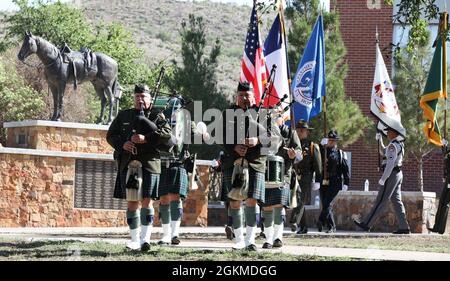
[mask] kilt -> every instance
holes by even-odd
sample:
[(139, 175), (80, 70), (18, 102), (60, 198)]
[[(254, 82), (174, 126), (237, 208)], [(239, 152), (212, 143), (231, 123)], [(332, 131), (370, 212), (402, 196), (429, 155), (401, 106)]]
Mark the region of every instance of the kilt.
[[(265, 197), (265, 174), (255, 171), (253, 168), (249, 167), (249, 186), (247, 196), (248, 198), (255, 199), (260, 203), (264, 203)], [(227, 195), (230, 190), (231, 190), (232, 182), (233, 167), (224, 170), (223, 173), (222, 184), (221, 201), (230, 201)]]
[[(157, 191), (161, 175), (149, 172), (147, 169), (143, 168), (142, 171), (142, 180), (143, 198), (150, 198), (155, 199), (157, 195)], [(116, 180), (116, 184), (114, 189), (114, 193), (113, 197), (119, 199), (126, 199), (126, 179), (127, 169), (124, 169), (118, 176)]]
[(265, 201), (263, 205), (263, 207), (267, 207), (280, 204), (287, 208), (289, 208), (290, 204), (290, 189), (287, 187), (280, 187), (278, 188), (266, 188), (265, 191)]
[(175, 166), (168, 168), (162, 167), (161, 174), (160, 185), (159, 183), (157, 198), (167, 195), (170, 193), (175, 194), (179, 194), (181, 198), (186, 198), (188, 191), (189, 181), (186, 169), (182, 166)]

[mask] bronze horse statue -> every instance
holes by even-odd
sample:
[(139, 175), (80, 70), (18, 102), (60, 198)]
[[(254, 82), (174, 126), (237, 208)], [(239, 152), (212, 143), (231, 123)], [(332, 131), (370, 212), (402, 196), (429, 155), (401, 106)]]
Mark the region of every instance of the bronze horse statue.
[(46, 79), (52, 93), (54, 106), (52, 121), (60, 121), (63, 107), (63, 98), (67, 83), (73, 83), (76, 89), (77, 81), (82, 82), (88, 80), (92, 83), (97, 94), (101, 100), (101, 112), (96, 123), (102, 123), (104, 113), (107, 101), (109, 104), (109, 115), (107, 123), (111, 122), (113, 118), (113, 111), (114, 95), (116, 91), (120, 91), (120, 87), (118, 81), (118, 65), (116, 61), (110, 57), (102, 53), (96, 52), (73, 52), (66, 48), (61, 51), (51, 43), (40, 37), (34, 36), (27, 31), (21, 48), (18, 54), (18, 59), (23, 62), (26, 58), (32, 54), (36, 54), (44, 66), (44, 71)]

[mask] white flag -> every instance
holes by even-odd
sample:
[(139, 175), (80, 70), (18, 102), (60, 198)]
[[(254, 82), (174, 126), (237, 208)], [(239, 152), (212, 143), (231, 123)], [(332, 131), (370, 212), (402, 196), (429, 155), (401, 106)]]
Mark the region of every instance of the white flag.
[(376, 44), (376, 66), (372, 90), (370, 111), (379, 119), (378, 129), (382, 131), (386, 134), (387, 127), (391, 127), (398, 132), (405, 138), (406, 132), (401, 123), (401, 118), (399, 109), (396, 100), (393, 87), (390, 79), (378, 44)]

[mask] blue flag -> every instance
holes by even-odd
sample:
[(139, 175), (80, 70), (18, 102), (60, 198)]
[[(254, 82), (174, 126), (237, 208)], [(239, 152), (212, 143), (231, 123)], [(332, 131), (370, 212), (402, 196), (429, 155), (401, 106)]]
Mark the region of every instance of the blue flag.
[(318, 115), (322, 110), (322, 98), (326, 93), (325, 66), (324, 45), (323, 24), (323, 20), (320, 14), (316, 22), (312, 33), (306, 47), (302, 58), (300, 62), (292, 84), (292, 91), (295, 102), (293, 106), (295, 121), (296, 123), (299, 119), (303, 119), (308, 122), (312, 118)]

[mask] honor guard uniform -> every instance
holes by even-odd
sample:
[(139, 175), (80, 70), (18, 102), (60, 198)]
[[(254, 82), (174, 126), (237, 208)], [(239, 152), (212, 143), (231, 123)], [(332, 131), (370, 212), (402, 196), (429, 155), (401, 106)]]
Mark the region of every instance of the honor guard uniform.
[(296, 132), (299, 138), (300, 139), (303, 159), (294, 165), (294, 168), (297, 175), (297, 179), (299, 184), (299, 188), (293, 196), (297, 196), (297, 206), (293, 208), (292, 215), (290, 221), (292, 231), (297, 231), (298, 234), (306, 234), (308, 230), (306, 223), (305, 206), (310, 202), (311, 188), (315, 190), (319, 190), (322, 177), (322, 162), (320, 149), (319, 145), (309, 140), (309, 134), (312, 129), (305, 120), (300, 120), (296, 125)]
[[(150, 248), (150, 238), (154, 215), (152, 200), (157, 193), (161, 169), (160, 154), (159, 150), (161, 146), (167, 146), (171, 137), (171, 128), (163, 114), (158, 114), (150, 109), (153, 102), (147, 85), (139, 85), (135, 86), (134, 104), (135, 108), (121, 111), (113, 121), (107, 133), (107, 141), (114, 149), (114, 156), (118, 164), (118, 173), (114, 193), (114, 198), (125, 199), (129, 202), (126, 214), (131, 236), (131, 241), (127, 246), (131, 249), (136, 250), (140, 248), (145, 251)], [(142, 208), (138, 209), (141, 202)]]
[[(249, 83), (243, 82), (238, 85), (236, 100), (236, 104), (229, 109), (225, 110), (223, 114), (224, 145), (225, 151), (223, 164), (222, 201), (229, 200), (229, 212), (232, 219), (232, 224), (235, 237), (235, 242), (234, 249), (246, 249), (252, 251), (256, 250), (255, 240), (256, 228), (256, 206), (258, 202), (263, 204), (265, 196), (265, 182), (266, 156), (262, 154), (263, 144), (269, 143), (270, 139), (270, 129), (266, 128), (260, 128), (253, 117), (249, 117), (249, 113), (257, 111), (251, 109), (256, 109), (255, 104), (255, 98)], [(242, 217), (241, 202), (245, 199), (245, 213), (246, 231), (245, 242), (244, 239), (244, 232), (242, 222)], [(250, 125), (259, 127), (255, 130), (248, 129)], [(254, 133), (259, 130), (260, 135)]]
[(388, 127), (387, 130), (387, 136), (390, 142), (387, 148), (383, 145), (381, 133), (377, 133), (376, 140), (379, 141), (381, 149), (379, 152), (383, 157), (383, 167), (384, 171), (379, 181), (380, 188), (374, 205), (366, 217), (360, 221), (354, 218), (354, 223), (364, 230), (369, 232), (377, 219), (385, 210), (388, 206), (388, 202), (391, 201), (399, 224), (398, 230), (393, 232), (395, 234), (410, 234), (410, 229), (406, 217), (404, 205), (401, 199), (401, 186), (403, 178), (403, 175), (401, 170), (403, 158), (405, 154), (404, 141), (406, 135), (406, 131), (401, 125), (397, 125), (395, 129)]
[[(276, 155), (281, 157), (281, 166), (277, 167), (280, 162), (276, 161), (272, 161), (271, 155), (268, 156), (268, 160), (266, 174), (266, 179), (265, 200), (263, 205), (264, 231), (266, 241), (261, 248), (267, 249), (283, 247), (282, 239), (285, 217), (283, 213), (284, 208), (289, 208), (290, 202), (292, 168), (294, 161), (298, 161), (302, 160), (301, 146), (300, 141), (295, 131), (290, 127), (285, 125), (281, 115), (277, 120), (277, 125), (279, 125), (279, 131), (281, 143)], [(277, 184), (273, 181), (281, 176), (281, 184)], [(284, 171), (278, 172), (284, 165)], [(273, 180), (273, 175), (276, 177)], [(277, 160), (275, 157), (273, 160)], [(295, 177), (295, 172), (293, 176)]]
[(446, 229), (447, 220), (450, 202), (450, 150), (448, 150), (448, 142), (444, 139), (441, 141), (443, 142), (445, 151), (446, 151), (444, 161), (444, 169), (445, 175), (444, 182), (444, 186), (440, 195), (439, 203), (437, 212), (435, 218), (435, 222), (433, 228), (429, 228), (430, 231), (439, 233), (440, 234), (444, 234)]
[[(188, 144), (183, 144), (180, 153), (174, 149), (170, 151), (170, 157), (163, 160), (160, 184), (158, 190), (158, 195), (160, 202), (159, 209), (159, 213), (164, 235), (158, 243), (160, 245), (167, 245), (169, 244), (176, 245), (180, 244), (179, 233), (183, 212), (183, 206), (182, 201), (187, 197), (189, 185), (188, 172), (194, 172), (189, 170), (195, 168), (192, 158), (188, 150)], [(194, 122), (191, 122), (191, 142), (197, 133), (197, 129)], [(209, 133), (203, 133), (203, 138), (209, 137)]]
[(337, 142), (340, 138), (336, 130), (331, 130), (328, 134), (321, 142), (322, 147), (321, 152), (325, 167), (324, 168), (322, 183), (320, 189), (320, 193), (322, 204), (322, 209), (318, 221), (318, 230), (321, 231), (323, 226), (324, 225), (328, 227), (327, 233), (334, 233), (336, 230), (336, 226), (332, 209), (332, 202), (341, 189), (345, 191), (348, 189), (349, 181), (349, 170), (346, 155), (342, 150), (337, 148)]

